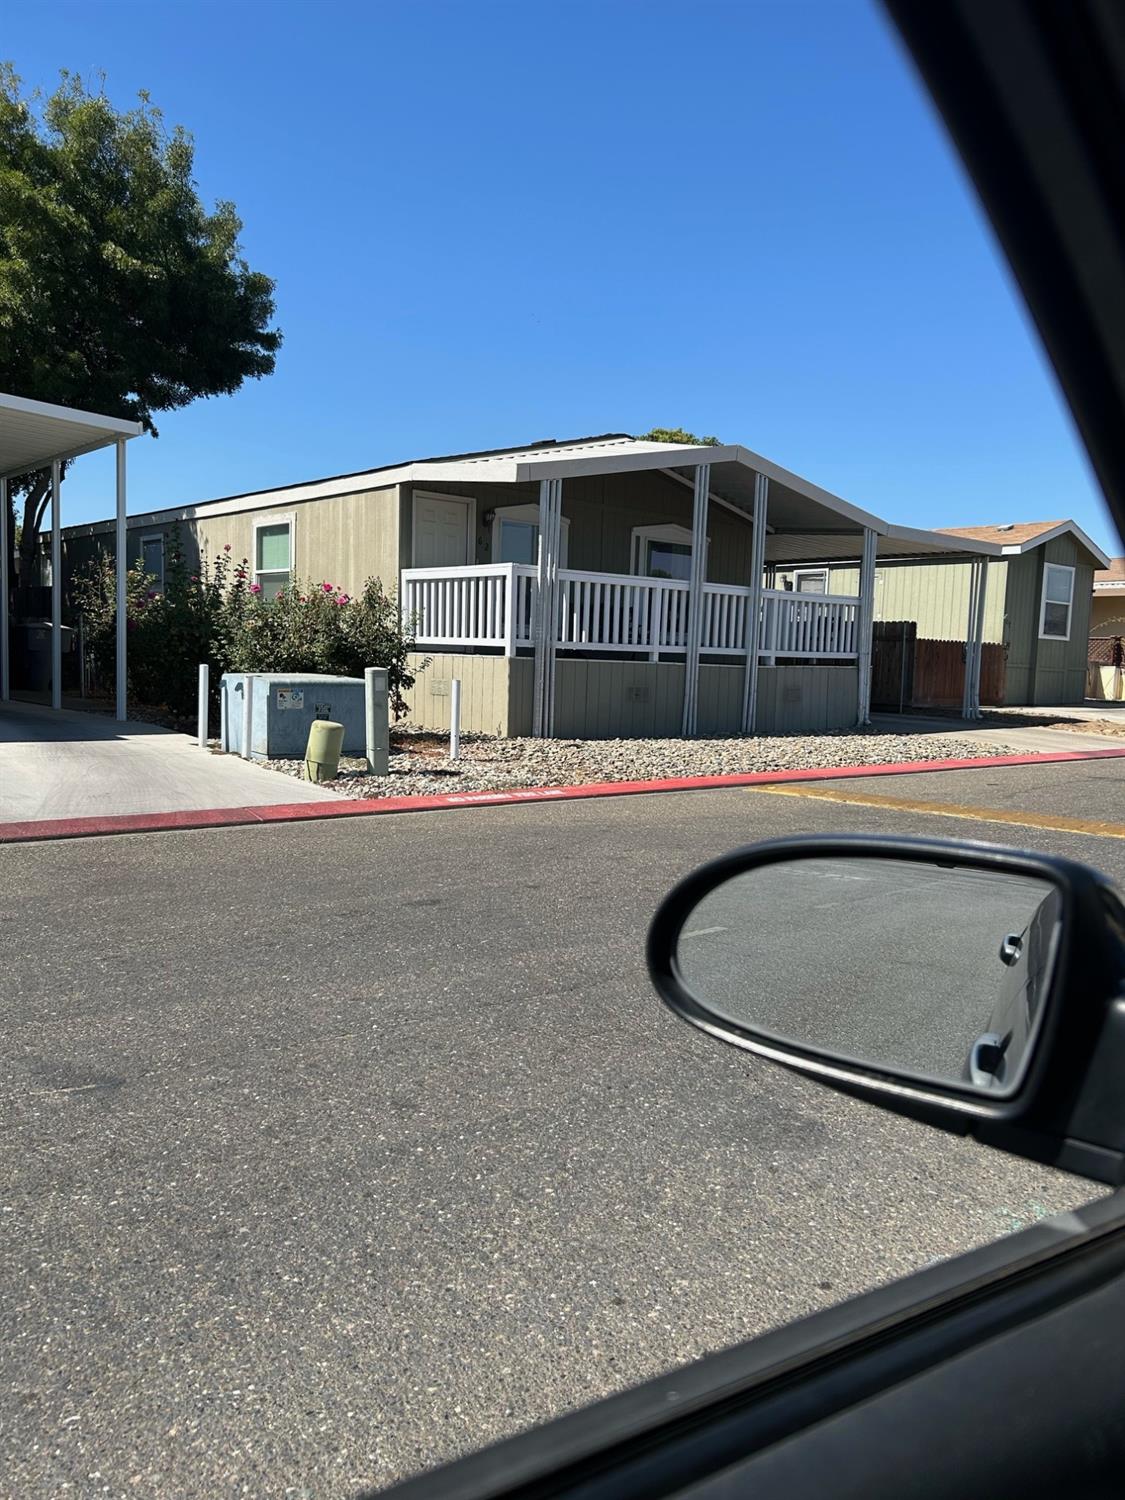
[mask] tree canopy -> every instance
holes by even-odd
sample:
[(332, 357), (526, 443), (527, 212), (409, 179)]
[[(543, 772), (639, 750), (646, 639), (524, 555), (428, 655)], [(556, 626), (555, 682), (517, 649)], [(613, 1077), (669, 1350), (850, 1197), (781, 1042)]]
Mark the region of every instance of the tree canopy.
[[(274, 326), (274, 282), (248, 266), (239, 242), (242, 225), (232, 202), (220, 201), (208, 212), (194, 182), (194, 144), (182, 126), (169, 130), (145, 93), (133, 109), (118, 112), (103, 92), (88, 89), (78, 76), (65, 73), (51, 95), (22, 95), (21, 82), (10, 64), (0, 64), (0, 388), (19, 395), (136, 420), (155, 435), (155, 414), (185, 406), (198, 397), (233, 393), (246, 380), (271, 373), (282, 336)], [(35, 546), (46, 486), (43, 476), (27, 476), (23, 550)]]
[(655, 427), (649, 431), (640, 435), (643, 440), (699, 446), (721, 446), (721, 440), (714, 436), (697, 436), (681, 427), (673, 428)]

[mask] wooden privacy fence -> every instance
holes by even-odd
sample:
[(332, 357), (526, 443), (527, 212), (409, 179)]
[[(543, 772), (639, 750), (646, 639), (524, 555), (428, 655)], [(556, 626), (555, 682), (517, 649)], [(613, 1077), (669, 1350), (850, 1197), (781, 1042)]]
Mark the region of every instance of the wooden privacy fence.
[(1125, 664), (1125, 650), (1123, 650), (1123, 640), (1122, 636), (1094, 636), (1089, 636), (1088, 663), (1093, 664), (1119, 667)]
[[(899, 711), (909, 707), (961, 708), (967, 648), (965, 642), (918, 639), (916, 621), (876, 622), (873, 631), (872, 708)], [(982, 647), (980, 697), (981, 704), (1001, 705), (1004, 701), (1005, 681), (1005, 650), (1001, 644), (985, 643)]]

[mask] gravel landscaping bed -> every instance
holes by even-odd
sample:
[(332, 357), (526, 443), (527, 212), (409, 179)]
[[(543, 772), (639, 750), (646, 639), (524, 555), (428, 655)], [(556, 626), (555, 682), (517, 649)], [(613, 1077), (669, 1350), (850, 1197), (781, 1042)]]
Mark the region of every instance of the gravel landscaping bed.
[[(615, 781), (828, 767), (1019, 753), (1017, 746), (982, 744), (969, 736), (950, 734), (889, 734), (878, 729), (807, 736), (707, 739), (545, 740), (462, 735), (460, 761), (448, 760), (448, 737), (409, 727), (395, 728), (388, 776), (367, 776), (362, 763), (345, 758), (331, 789), (349, 797), (370, 798), (440, 792), (501, 790)], [(270, 768), (299, 777), (302, 762), (275, 759)]]

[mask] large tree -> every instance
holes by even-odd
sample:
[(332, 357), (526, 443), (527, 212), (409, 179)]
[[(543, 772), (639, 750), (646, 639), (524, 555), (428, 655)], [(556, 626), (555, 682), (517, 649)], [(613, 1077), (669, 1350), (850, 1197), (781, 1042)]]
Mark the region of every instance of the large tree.
[[(184, 406), (198, 397), (232, 393), (248, 378), (270, 374), (282, 336), (271, 324), (275, 310), (273, 281), (248, 267), (238, 242), (242, 226), (232, 202), (220, 201), (209, 212), (200, 200), (193, 176), (193, 142), (182, 127), (169, 130), (145, 93), (135, 108), (120, 113), (104, 94), (65, 72), (54, 94), (24, 96), (12, 65), (0, 63), (0, 388), (18, 395), (138, 420), (155, 436), (155, 414)], [(49, 493), (49, 474), (25, 475), (12, 491), (22, 499), (21, 577), (29, 582)]]

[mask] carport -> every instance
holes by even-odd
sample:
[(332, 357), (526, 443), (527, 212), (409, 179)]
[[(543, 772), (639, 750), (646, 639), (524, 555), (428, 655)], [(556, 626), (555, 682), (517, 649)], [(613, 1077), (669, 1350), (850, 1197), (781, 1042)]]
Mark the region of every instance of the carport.
[(116, 654), (115, 717), (124, 722), (127, 711), (126, 638), (126, 441), (142, 432), (140, 423), (0, 393), (0, 702), (10, 700), (10, 524), (9, 486), (14, 479), (29, 472), (49, 470), (51, 475), (51, 707), (57, 710), (62, 708), (62, 584), (60, 492), (63, 463), (112, 444), (116, 450)]

